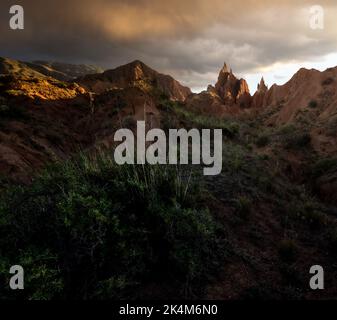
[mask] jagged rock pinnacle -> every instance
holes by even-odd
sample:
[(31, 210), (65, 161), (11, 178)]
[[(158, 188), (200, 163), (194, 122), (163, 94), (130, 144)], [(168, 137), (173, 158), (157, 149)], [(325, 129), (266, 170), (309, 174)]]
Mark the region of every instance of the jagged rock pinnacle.
[(251, 98), (249, 91), (248, 85), (246, 81), (242, 79), (237, 79), (233, 73), (231, 68), (225, 63), (221, 70), (219, 74), (217, 83), (215, 85), (213, 92), (216, 92), (218, 96), (222, 99), (224, 104), (230, 106), (236, 104), (245, 107), (249, 107)]
[(224, 65), (221, 71), (224, 73), (232, 73), (232, 71), (227, 65), (225, 61), (224, 64)]
[(260, 91), (267, 91), (268, 89), (268, 88), (265, 83), (264, 79), (262, 76), (260, 83), (258, 85), (257, 90)]

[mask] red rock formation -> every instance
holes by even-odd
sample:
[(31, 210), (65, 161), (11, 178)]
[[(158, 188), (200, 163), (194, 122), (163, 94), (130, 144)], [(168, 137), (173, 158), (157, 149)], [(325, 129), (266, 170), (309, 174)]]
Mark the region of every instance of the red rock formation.
[(115, 89), (126, 88), (132, 86), (137, 86), (146, 90), (149, 89), (156, 88), (163, 91), (171, 100), (178, 101), (184, 101), (191, 93), (190, 89), (181, 85), (181, 84), (170, 76), (159, 73), (146, 65), (140, 61), (136, 60), (134, 62), (124, 65), (112, 70), (109, 70), (101, 74), (89, 75), (79, 79), (78, 82), (91, 91), (97, 93), (101, 93), (108, 89)]
[(268, 88), (265, 83), (264, 80), (264, 78), (262, 77), (260, 82), (258, 85), (257, 90), (253, 96), (251, 106), (254, 108), (260, 108), (264, 105), (264, 101)]
[(229, 68), (226, 63), (225, 63), (219, 74), (218, 80), (215, 86), (215, 90), (223, 101), (224, 104), (228, 106), (237, 105), (241, 107), (249, 107), (251, 103), (251, 98), (247, 82), (243, 79), (237, 79)]
[(199, 94), (194, 94), (189, 97), (186, 102), (187, 106), (205, 112), (209, 112), (212, 114), (219, 115), (227, 113), (238, 113), (243, 108), (247, 108), (251, 106), (252, 99), (247, 82), (243, 79), (237, 79), (230, 68), (229, 68), (225, 62), (224, 65), (220, 72), (215, 86), (209, 85), (206, 91)]
[(262, 107), (277, 106), (281, 107), (280, 112), (276, 114), (274, 122), (278, 124), (288, 122), (294, 119), (297, 113), (302, 110), (309, 109), (310, 111), (310, 105), (320, 111), (320, 120), (326, 120), (336, 111), (337, 95), (337, 67), (335, 68), (331, 68), (323, 72), (313, 69), (310, 70), (302, 68), (286, 84), (281, 86), (277, 85), (273, 85), (266, 94), (263, 103)]

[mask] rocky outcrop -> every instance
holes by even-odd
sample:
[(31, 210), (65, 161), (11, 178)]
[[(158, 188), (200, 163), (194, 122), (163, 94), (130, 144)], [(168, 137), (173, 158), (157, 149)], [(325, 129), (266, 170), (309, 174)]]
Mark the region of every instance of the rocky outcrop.
[(241, 107), (249, 107), (251, 102), (251, 97), (248, 86), (247, 82), (243, 79), (237, 79), (234, 75), (231, 69), (225, 63), (219, 74), (218, 80), (214, 87), (216, 91), (223, 101), (224, 104), (228, 106), (237, 105)]
[(202, 92), (198, 94), (193, 94), (188, 97), (186, 101), (186, 107), (192, 109), (196, 110), (205, 114), (217, 115), (218, 116), (222, 115), (228, 111), (222, 100), (216, 92), (214, 87), (209, 86), (207, 90)]
[(154, 89), (158, 89), (168, 96), (171, 100), (178, 101), (183, 101), (192, 93), (189, 88), (181, 85), (180, 83), (170, 76), (159, 73), (146, 65), (142, 62), (137, 60), (135, 61), (112, 70), (108, 70), (101, 74), (89, 75), (78, 79), (79, 84), (80, 83), (89, 90), (99, 94), (109, 89), (121, 89), (134, 86), (141, 88), (147, 91)]
[(241, 108), (249, 108), (251, 105), (252, 98), (250, 94), (248, 85), (246, 81), (247, 80), (241, 79), (239, 81), (239, 89), (236, 96), (236, 104)]
[(252, 98), (252, 102), (251, 104), (252, 108), (260, 108), (264, 105), (264, 101), (268, 88), (265, 83), (264, 78), (262, 77), (260, 82), (258, 85), (257, 90), (253, 96)]
[(208, 112), (214, 115), (232, 114), (239, 113), (241, 109), (248, 108), (251, 106), (252, 100), (247, 82), (243, 79), (238, 79), (225, 62), (224, 65), (220, 71), (217, 82), (216, 82), (215, 86), (209, 85), (206, 91), (204, 91), (199, 94), (191, 95), (186, 101), (187, 106), (204, 112)]
[(300, 112), (314, 110), (319, 111), (319, 113), (317, 121), (321, 120), (324, 121), (328, 120), (332, 114), (336, 113), (337, 97), (337, 67), (335, 68), (330, 68), (323, 72), (313, 69), (309, 70), (304, 68), (300, 69), (286, 84), (280, 86), (275, 84), (266, 92), (262, 107), (279, 107), (280, 111), (276, 114), (272, 120), (274, 123), (279, 124), (286, 123), (295, 119), (296, 115)]

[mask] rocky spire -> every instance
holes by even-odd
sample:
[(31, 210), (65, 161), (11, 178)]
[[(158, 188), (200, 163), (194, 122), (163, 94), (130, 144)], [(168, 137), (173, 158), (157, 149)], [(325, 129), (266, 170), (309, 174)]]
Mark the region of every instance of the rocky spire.
[(229, 67), (229, 65), (228, 67), (225, 61), (224, 64), (224, 65), (222, 69), (221, 68), (221, 73), (232, 73), (232, 71)]
[(268, 90), (268, 88), (265, 83), (264, 78), (262, 77), (260, 82), (257, 87), (257, 90), (253, 96), (251, 106), (254, 108), (261, 108), (264, 104), (265, 98), (267, 94)]
[(235, 77), (230, 67), (225, 63), (221, 70), (219, 74), (218, 80), (213, 91), (211, 91), (217, 93), (222, 100), (225, 105), (230, 106), (236, 104), (245, 107), (249, 107), (251, 98), (248, 86), (246, 81), (242, 79), (240, 80)]
[(264, 79), (262, 76), (260, 83), (258, 85), (257, 90), (260, 92), (265, 92), (269, 89), (268, 88), (265, 83)]

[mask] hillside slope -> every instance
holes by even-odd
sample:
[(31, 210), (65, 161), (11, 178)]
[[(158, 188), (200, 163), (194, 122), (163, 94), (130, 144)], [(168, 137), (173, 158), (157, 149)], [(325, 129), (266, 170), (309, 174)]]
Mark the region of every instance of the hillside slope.
[[(335, 151), (336, 126), (330, 126), (335, 108), (335, 72), (302, 71), (284, 87), (267, 89), (261, 80), (258, 94), (251, 98), (244, 81), (235, 78), (225, 66), (220, 73), (218, 85), (194, 96), (172, 78), (160, 74), (138, 61), (101, 74), (84, 76), (74, 81), (61, 81), (37, 72), (24, 63), (6, 60), (0, 76), (0, 242), (0, 288), (6, 280), (8, 265), (14, 255), (27, 270), (34, 270), (34, 276), (27, 275), (29, 289), (14, 294), (23, 299), (183, 298), (194, 299), (331, 299), (337, 296), (337, 270), (335, 266), (337, 242), (337, 159)], [(135, 130), (136, 120), (146, 120), (148, 128), (160, 127), (166, 131), (173, 128), (223, 129), (223, 171), (216, 177), (203, 177), (200, 166), (117, 166), (111, 157), (114, 133), (120, 128)], [(324, 266), (327, 277), (326, 289), (322, 292), (309, 290), (310, 267), (316, 264)], [(254, 102), (250, 107), (237, 103), (244, 95)], [(12, 297), (12, 291), (0, 291), (0, 297)], [(257, 101), (263, 101), (263, 105), (256, 105)]]
[(170, 76), (159, 73), (146, 65), (140, 61), (137, 60), (130, 63), (112, 70), (108, 70), (101, 74), (89, 75), (77, 80), (80, 84), (89, 90), (98, 94), (103, 92), (108, 89), (114, 89), (125, 88), (129, 86), (139, 86), (146, 90), (152, 87), (154, 87), (161, 91), (174, 101), (183, 101), (191, 94), (191, 90), (181, 84)]

